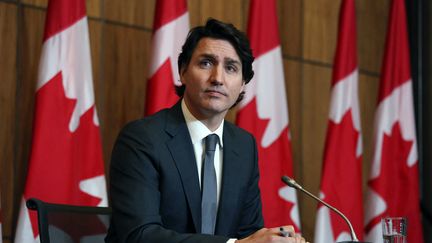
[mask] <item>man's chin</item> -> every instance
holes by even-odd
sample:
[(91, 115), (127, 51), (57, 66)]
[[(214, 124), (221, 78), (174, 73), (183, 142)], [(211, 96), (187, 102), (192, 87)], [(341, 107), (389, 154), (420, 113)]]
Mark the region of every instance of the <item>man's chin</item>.
[(204, 109), (206, 113), (214, 115), (222, 114), (226, 114), (230, 107), (225, 105), (215, 104), (209, 104), (211, 105), (207, 105)]

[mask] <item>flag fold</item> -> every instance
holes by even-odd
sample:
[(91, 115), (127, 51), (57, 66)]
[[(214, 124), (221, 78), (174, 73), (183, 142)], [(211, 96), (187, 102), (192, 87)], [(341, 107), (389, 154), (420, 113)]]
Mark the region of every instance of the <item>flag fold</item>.
[(90, 52), (88, 26), (84, 0), (71, 1), (65, 0), (50, 0), (48, 6), (39, 72), (36, 90), (32, 145), (25, 187), (21, 205), (15, 242), (39, 242), (39, 237), (36, 212), (28, 211), (24, 204), (26, 200), (33, 197), (49, 202), (75, 205), (98, 206), (107, 206), (107, 196), (99, 128), (99, 123), (96, 111), (93, 89), (92, 70)]
[(156, 7), (153, 30), (151, 60), (147, 88), (145, 106), (145, 115), (150, 115), (162, 109), (170, 107), (176, 103), (178, 97), (175, 93), (175, 86), (181, 86), (179, 78), (177, 63), (179, 53), (189, 30), (189, 15), (187, 9), (187, 4), (185, 0), (160, 0), (156, 2)]
[(293, 164), (289, 126), (288, 109), (285, 87), (283, 62), (278, 29), (278, 23), (276, 11), (276, 1), (252, 0), (250, 4), (250, 10), (247, 35), (248, 34), (255, 59), (253, 66), (255, 76), (246, 87), (244, 100), (240, 103), (240, 107), (237, 116), (237, 124), (253, 134), (256, 138), (259, 152), (260, 185), (263, 207), (263, 214), (266, 227), (273, 227), (283, 225), (294, 225), (296, 231), (300, 231), (300, 221), (297, 197), (295, 190), (283, 184), (280, 179), (282, 175), (293, 176)]
[(411, 77), (407, 22), (405, 4), (405, 0), (393, 0), (391, 4), (385, 50), (380, 83), (378, 101), (374, 124), (374, 149), (372, 165), (368, 182), (365, 218), (365, 228), (366, 240), (374, 242), (383, 242), (380, 219), (384, 217), (407, 217), (408, 221), (407, 233), (409, 242), (423, 243), (423, 239), (420, 208), (418, 160), (414, 113), (412, 81)]
[[(363, 239), (362, 168), (362, 144), (359, 107), (358, 92), (358, 75), (355, 6), (354, 0), (342, 0), (339, 17), (339, 31), (332, 77), (330, 110), (324, 151), (320, 193), (320, 198), (339, 209), (352, 223), (357, 238)], [(350, 229), (343, 219), (320, 203), (318, 207), (314, 242), (323, 243), (351, 240)]]

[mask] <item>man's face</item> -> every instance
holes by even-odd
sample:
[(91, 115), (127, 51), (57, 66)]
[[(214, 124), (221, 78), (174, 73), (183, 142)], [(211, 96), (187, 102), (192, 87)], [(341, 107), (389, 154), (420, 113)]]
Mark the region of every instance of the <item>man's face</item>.
[(181, 70), (181, 81), (186, 87), (183, 97), (187, 106), (193, 115), (198, 119), (205, 119), (217, 116), (224, 117), (229, 109), (235, 102), (244, 88), (244, 83), (242, 75), (242, 66), (241, 61), (234, 48), (228, 41), (209, 38), (204, 38), (199, 41), (192, 55), (189, 65)]

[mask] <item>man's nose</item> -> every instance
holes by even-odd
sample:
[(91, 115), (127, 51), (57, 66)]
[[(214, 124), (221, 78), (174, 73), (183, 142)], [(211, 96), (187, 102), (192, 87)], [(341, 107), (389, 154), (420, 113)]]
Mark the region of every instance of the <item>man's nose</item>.
[(223, 67), (220, 65), (218, 65), (213, 68), (211, 78), (211, 83), (215, 85), (221, 85), (223, 83), (224, 73)]

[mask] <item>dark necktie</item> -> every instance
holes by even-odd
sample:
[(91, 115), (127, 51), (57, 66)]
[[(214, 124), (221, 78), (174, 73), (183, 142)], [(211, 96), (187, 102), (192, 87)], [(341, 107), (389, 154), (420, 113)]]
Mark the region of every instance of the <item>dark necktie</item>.
[(204, 234), (214, 234), (214, 230), (215, 226), (217, 209), (217, 192), (216, 175), (214, 165), (214, 159), (216, 144), (218, 141), (218, 136), (215, 134), (209, 134), (205, 139), (205, 155), (202, 172), (202, 206), (201, 210), (202, 216), (201, 232)]

